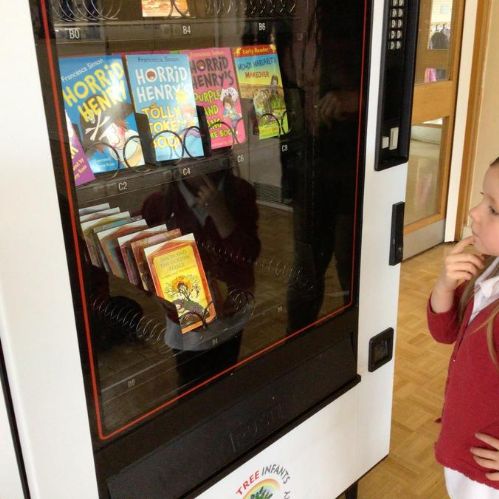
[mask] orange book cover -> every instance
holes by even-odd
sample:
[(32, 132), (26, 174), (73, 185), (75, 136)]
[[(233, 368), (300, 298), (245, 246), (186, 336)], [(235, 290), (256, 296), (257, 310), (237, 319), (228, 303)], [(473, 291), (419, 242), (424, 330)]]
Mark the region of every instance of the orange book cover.
[(131, 245), (132, 251), (143, 288), (147, 291), (154, 291), (154, 285), (150, 275), (148, 266), (144, 252), (144, 248), (163, 242), (174, 239), (182, 235), (179, 229), (175, 229), (170, 231), (165, 230), (165, 231), (149, 237), (135, 241)]
[(214, 305), (198, 249), (193, 235), (189, 234), (145, 249), (145, 254), (150, 270), (156, 292), (158, 296), (176, 305), (182, 333), (186, 333), (212, 321), (216, 316)]

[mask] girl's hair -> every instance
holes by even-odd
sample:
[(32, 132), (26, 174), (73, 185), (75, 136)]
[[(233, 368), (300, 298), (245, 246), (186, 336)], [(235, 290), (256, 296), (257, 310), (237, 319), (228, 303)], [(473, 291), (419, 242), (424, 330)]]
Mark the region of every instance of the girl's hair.
[[(466, 307), (473, 295), (476, 281), (489, 267), (497, 257), (488, 255), (484, 263), (484, 268), (466, 284), (458, 305), (458, 319), (460, 323), (463, 320)], [(479, 325), (474, 332), (476, 332), (484, 326), (486, 326), (487, 344), (490, 356), (496, 367), (499, 369), (498, 353), (495, 348), (494, 343), (494, 324), (496, 316), (499, 314), (499, 303), (494, 309), (487, 321)], [(495, 277), (499, 275), (499, 263), (489, 277), (490, 278)], [(499, 166), (499, 156), (488, 166)]]

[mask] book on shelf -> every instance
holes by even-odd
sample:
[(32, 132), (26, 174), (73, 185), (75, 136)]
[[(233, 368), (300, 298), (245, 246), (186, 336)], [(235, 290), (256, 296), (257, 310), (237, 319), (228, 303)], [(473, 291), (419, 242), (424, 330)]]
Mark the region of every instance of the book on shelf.
[(145, 248), (144, 252), (154, 284), (154, 288), (158, 296), (172, 303), (176, 306), (182, 333), (186, 333), (210, 322), (216, 317), (216, 313), (211, 294), (199, 252), (193, 234), (189, 234), (169, 241)]
[(231, 48), (208, 48), (183, 51), (189, 58), (195, 99), (197, 105), (204, 108), (209, 129), (212, 149), (230, 146), (236, 141), (242, 143), (246, 141), (246, 136), (236, 75), (232, 57)]
[(149, 123), (151, 134), (154, 139), (154, 149), (157, 161), (168, 161), (190, 156), (199, 157), (204, 155), (192, 83), (188, 56), (180, 53), (155, 53), (153, 54), (127, 54), (126, 58), (135, 111), (146, 115)]
[(117, 208), (110, 208), (94, 212), (91, 212), (80, 216), (80, 223), (81, 223), (93, 220), (100, 218), (120, 212), (120, 208), (115, 207)]
[(142, 10), (142, 17), (189, 17), (190, 15), (188, 0), (141, 0)]
[(79, 138), (93, 174), (113, 171), (120, 168), (140, 166), (144, 164), (141, 144), (128, 88), (123, 64), (120, 56), (105, 55), (89, 57), (63, 57), (59, 59), (62, 93), (65, 110), (75, 130), (79, 132)]
[(126, 278), (127, 276), (125, 265), (122, 257), (118, 240), (119, 237), (134, 233), (144, 229), (147, 225), (146, 220), (140, 219), (135, 221), (126, 223), (120, 226), (100, 231), (96, 234), (109, 268), (112, 273), (117, 277), (122, 278)]
[(283, 86), (278, 57), (275, 45), (269, 44), (267, 45), (259, 45), (238, 47), (233, 49), (234, 59), (241, 97), (252, 100), (258, 126), (259, 139), (265, 139), (289, 132)]
[(105, 226), (107, 224), (120, 220), (130, 219), (130, 212), (124, 212), (122, 213), (117, 213), (93, 220), (81, 223), (81, 229), (84, 240), (86, 244), (90, 260), (92, 264), (98, 267), (103, 267), (99, 253), (94, 237), (94, 229)]
[(133, 217), (126, 217), (116, 220), (114, 220), (106, 224), (97, 226), (91, 230), (90, 235), (93, 241), (93, 245), (96, 249), (97, 253), (99, 257), (99, 266), (104, 268), (108, 273), (112, 273), (111, 267), (108, 262), (108, 258), (104, 251), (103, 247), (100, 242), (99, 235), (100, 232), (105, 231), (112, 229), (116, 229), (124, 225), (138, 221), (143, 218), (140, 216)]
[(88, 207), (80, 208), (78, 211), (79, 216), (87, 215), (88, 214), (97, 212), (111, 208), (109, 203), (102, 203), (98, 205), (93, 205)]
[(66, 112), (65, 115), (69, 142), (70, 154), (72, 163), (73, 175), (76, 187), (90, 182), (95, 179), (94, 175), (89, 164), (78, 136), (75, 131), (74, 127)]
[(132, 242), (131, 246), (132, 250), (142, 286), (146, 291), (154, 291), (154, 285), (152, 280), (144, 253), (144, 248), (179, 237), (181, 233), (179, 229), (173, 229), (173, 230), (161, 232), (152, 236)]
[(118, 237), (118, 243), (128, 279), (133, 285), (140, 286), (140, 277), (132, 250), (131, 244), (161, 232), (167, 232), (167, 228), (165, 224), (158, 226), (152, 227), (129, 234)]

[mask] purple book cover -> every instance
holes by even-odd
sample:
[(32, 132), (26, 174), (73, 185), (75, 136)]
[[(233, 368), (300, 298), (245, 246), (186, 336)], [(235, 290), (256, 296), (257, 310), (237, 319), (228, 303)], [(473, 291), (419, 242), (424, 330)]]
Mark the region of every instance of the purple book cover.
[(95, 177), (92, 171), (85, 155), (81, 144), (70, 120), (66, 112), (66, 121), (68, 133), (73, 171), (76, 186), (78, 186), (89, 182), (95, 179)]
[(196, 104), (204, 107), (208, 124), (210, 129), (211, 143), (213, 149), (230, 146), (235, 142), (243, 143), (246, 139), (235, 69), (230, 48), (207, 48), (205, 49), (188, 50), (183, 52), (189, 56), (192, 80)]

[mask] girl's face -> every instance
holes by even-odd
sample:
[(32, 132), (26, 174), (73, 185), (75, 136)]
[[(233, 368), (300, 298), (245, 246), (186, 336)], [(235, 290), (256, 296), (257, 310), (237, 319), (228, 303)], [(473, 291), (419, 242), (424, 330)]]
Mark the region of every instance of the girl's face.
[(484, 178), (483, 185), (482, 200), (478, 205), (471, 209), (470, 214), (472, 222), (471, 226), (474, 238), (473, 244), (478, 251), (484, 254), (494, 256), (499, 256), (499, 165), (495, 165), (489, 168)]

